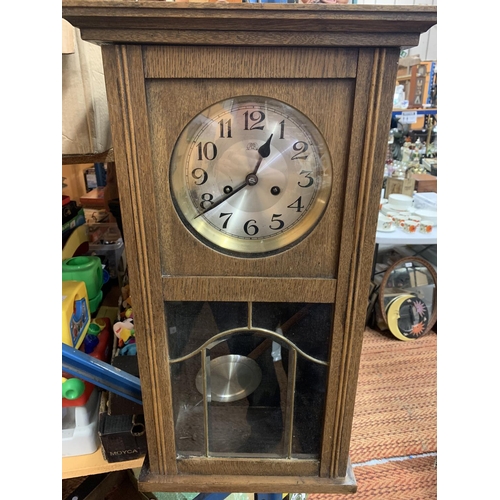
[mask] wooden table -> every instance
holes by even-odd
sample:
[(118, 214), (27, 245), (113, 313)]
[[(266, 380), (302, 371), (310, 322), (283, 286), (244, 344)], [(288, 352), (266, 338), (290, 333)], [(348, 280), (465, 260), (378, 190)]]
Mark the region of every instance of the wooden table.
[(75, 456), (62, 458), (62, 480), (66, 479), (122, 470), (138, 468), (142, 467), (144, 457), (133, 460), (113, 463), (107, 462), (104, 458), (101, 447), (100, 447), (92, 454)]

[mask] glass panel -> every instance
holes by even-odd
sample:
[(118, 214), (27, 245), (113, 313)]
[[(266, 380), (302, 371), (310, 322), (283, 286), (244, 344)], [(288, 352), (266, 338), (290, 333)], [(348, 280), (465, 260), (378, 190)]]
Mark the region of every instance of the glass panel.
[[(204, 455), (205, 451), (204, 440), (204, 413), (203, 398), (196, 389), (195, 378), (201, 367), (200, 354), (178, 363), (170, 364), (174, 419), (177, 454), (185, 456), (195, 456)], [(199, 348), (206, 340), (217, 333), (216, 326), (211, 318), (211, 313), (208, 305), (203, 302), (169, 302), (164, 305), (167, 321), (167, 331), (170, 359), (180, 358)]]
[(197, 390), (195, 384), (195, 378), (201, 367), (200, 358), (201, 357), (197, 356), (180, 363), (173, 364), (171, 368), (173, 403), (175, 430), (176, 447), (178, 455), (189, 456), (199, 456), (205, 454), (204, 435), (204, 409), (202, 396)]
[[(179, 302), (165, 304), (170, 355), (177, 452), (181, 455), (240, 456), (279, 457), (319, 456), (327, 372), (326, 361), (328, 357), (332, 311), (332, 304), (316, 304)], [(202, 359), (206, 354), (205, 372), (202, 368)], [(205, 385), (208, 390), (205, 402), (203, 397)]]
[(210, 429), (209, 449), (212, 456), (245, 456), (256, 453), (260, 456), (279, 457), (284, 456), (282, 442), (282, 413), (280, 405), (280, 389), (275, 372), (271, 355), (271, 343), (262, 337), (243, 333), (234, 335), (211, 350), (210, 376), (211, 398), (209, 415)]

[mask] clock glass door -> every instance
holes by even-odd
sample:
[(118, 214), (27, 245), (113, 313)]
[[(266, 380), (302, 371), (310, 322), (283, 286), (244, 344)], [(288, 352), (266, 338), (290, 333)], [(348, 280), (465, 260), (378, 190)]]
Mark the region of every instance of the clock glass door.
[(199, 456), (285, 458), (315, 458), (319, 457), (327, 375), (327, 358), (333, 306), (329, 304), (219, 302), (166, 302), (166, 311), (173, 398), (176, 446), (178, 457)]

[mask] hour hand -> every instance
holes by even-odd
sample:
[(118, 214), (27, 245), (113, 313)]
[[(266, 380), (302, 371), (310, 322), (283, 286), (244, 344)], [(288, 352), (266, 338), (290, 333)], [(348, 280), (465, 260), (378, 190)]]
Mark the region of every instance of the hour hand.
[(260, 156), (260, 157), (252, 173), (255, 175), (257, 172), (263, 159), (268, 157), (270, 154), (271, 150), (270, 145), (273, 134), (271, 134), (267, 141), (262, 145), (257, 150)]
[(258, 151), (259, 155), (263, 158), (267, 158), (270, 154), (270, 145), (273, 134), (271, 134), (267, 141), (261, 146), (259, 147)]

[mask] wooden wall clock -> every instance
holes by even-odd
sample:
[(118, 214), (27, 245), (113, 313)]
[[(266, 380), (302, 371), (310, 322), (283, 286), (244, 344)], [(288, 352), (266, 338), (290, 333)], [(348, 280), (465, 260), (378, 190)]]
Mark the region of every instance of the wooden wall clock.
[(356, 484), (349, 459), (349, 446), (375, 236), (377, 213), (400, 47), (417, 46), (420, 34), (436, 23), (436, 8), (305, 4), (219, 4), (64, 0), (63, 17), (81, 30), (82, 39), (101, 44), (135, 317), (137, 345), (148, 442), (148, 456), (139, 481), (142, 491), (257, 492), (355, 492)]

